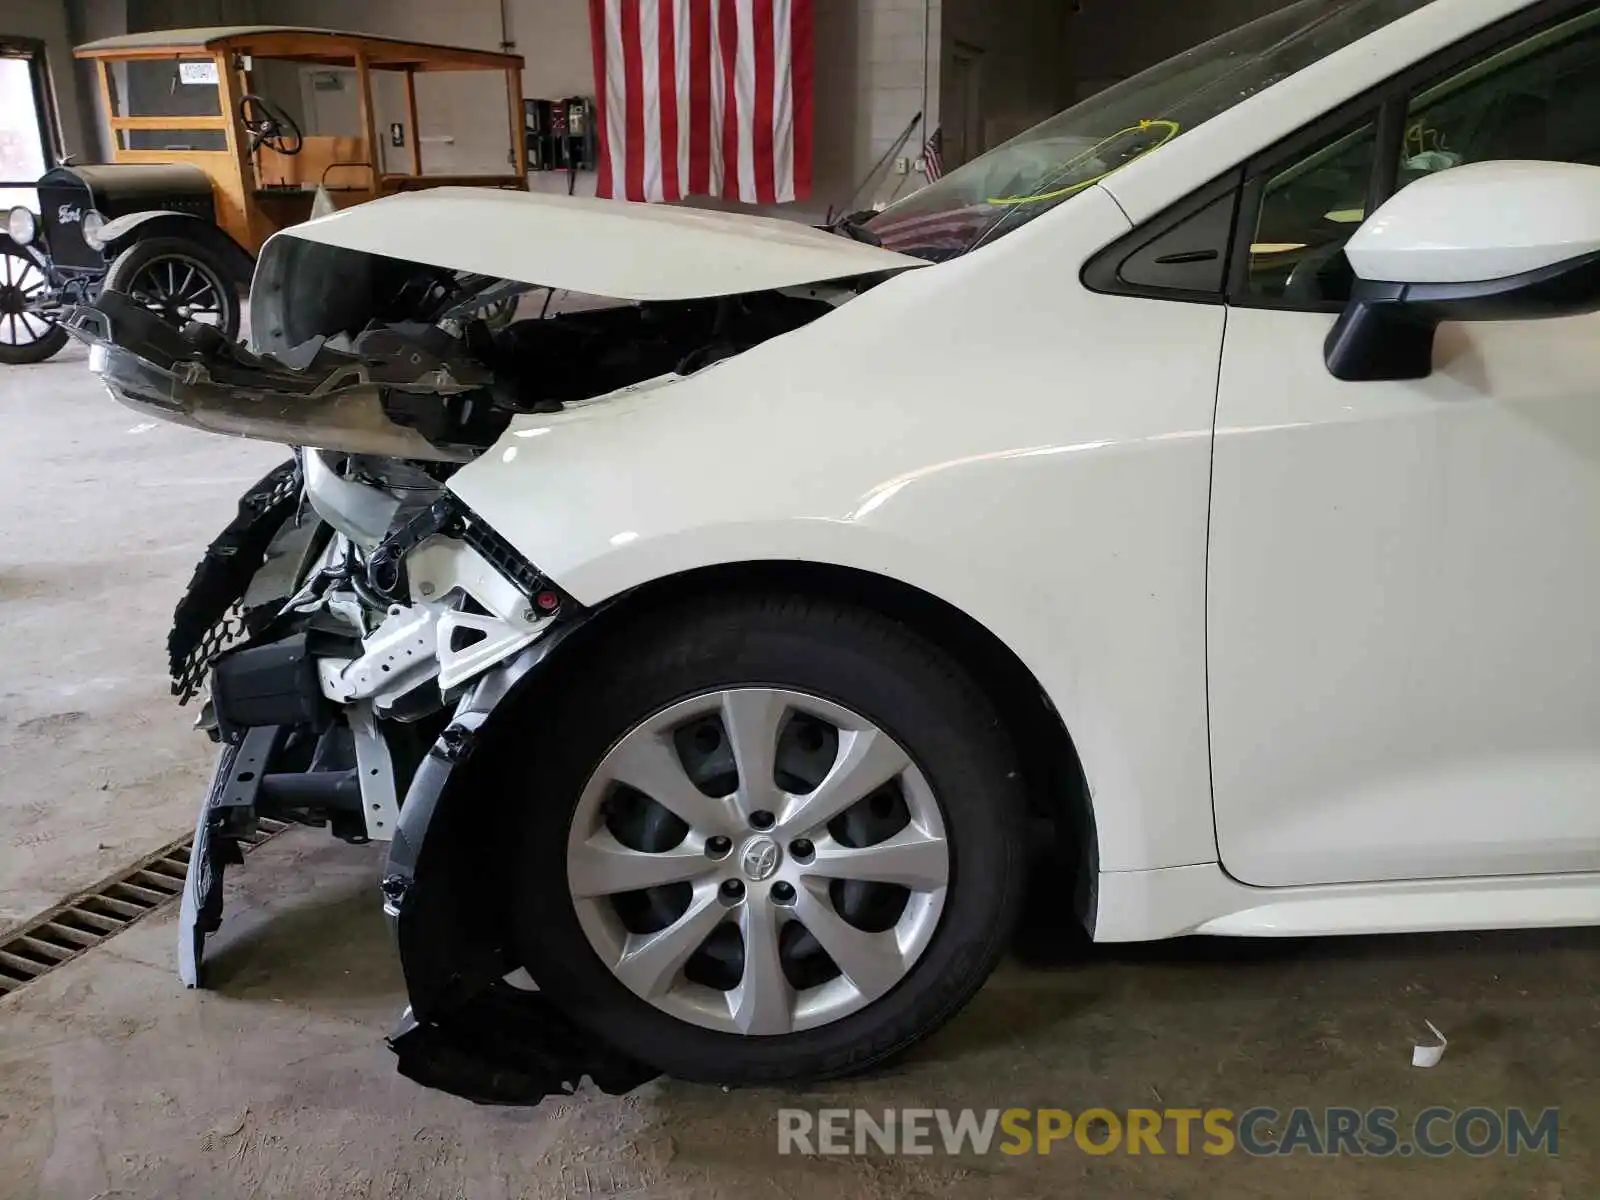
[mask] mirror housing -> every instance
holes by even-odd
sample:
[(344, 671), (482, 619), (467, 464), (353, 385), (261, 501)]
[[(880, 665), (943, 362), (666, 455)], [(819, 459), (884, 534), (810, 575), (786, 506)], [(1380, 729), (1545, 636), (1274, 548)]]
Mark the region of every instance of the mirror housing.
[(1349, 302), (1325, 341), (1327, 369), (1338, 379), (1353, 381), (1420, 379), (1431, 374), (1434, 334), (1441, 321), (1519, 320), (1577, 315), (1600, 310), (1600, 166), (1508, 160), (1462, 166), (1423, 178), (1390, 198), (1354, 234), (1344, 249), (1356, 276)]

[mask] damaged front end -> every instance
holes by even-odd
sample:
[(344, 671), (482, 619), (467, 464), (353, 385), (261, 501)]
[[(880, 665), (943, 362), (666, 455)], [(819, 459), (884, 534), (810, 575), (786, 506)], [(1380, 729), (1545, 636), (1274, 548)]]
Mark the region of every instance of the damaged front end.
[[(219, 746), (217, 769), (199, 816), (180, 922), (179, 973), (190, 987), (204, 983), (205, 938), (221, 929), (223, 872), (264, 818), (322, 826), (349, 843), (390, 842), (382, 889), (404, 968), (410, 1006), (394, 1044), (407, 1075), (489, 1102), (526, 1102), (572, 1086), (582, 1074), (620, 1091), (655, 1073), (584, 1036), (548, 1006), (485, 915), (483, 826), (469, 820), (476, 796), (446, 807), (443, 798), (486, 786), (470, 772), (473, 749), (496, 713), (531, 685), (590, 615), (449, 490), (453, 472), (493, 446), (515, 418), (690, 374), (814, 320), (908, 260), (844, 239), (765, 233), (706, 261), (706, 222), (644, 213), (622, 217), (664, 227), (660, 252), (643, 260), (597, 247), (594, 257), (576, 254), (561, 226), (575, 210), (557, 204), (542, 252), (556, 274), (535, 274), (540, 239), (518, 236), (509, 274), (489, 275), (481, 247), (454, 266), (436, 245), (420, 260), (379, 251), (394, 242), (392, 223), (439, 201), (424, 194), (366, 205), (279, 235), (265, 248), (252, 291), (252, 345), (235, 345), (203, 325), (177, 330), (115, 291), (73, 311), (63, 324), (91, 348), (91, 365), (118, 400), (146, 415), (208, 431), (285, 443), (295, 456), (246, 493), (235, 519), (207, 551), (176, 611), (169, 649), (179, 702), (206, 695), (198, 724)], [(491, 323), (484, 314), (518, 301), (525, 319)], [(563, 287), (580, 287), (606, 300), (552, 302)], [(772, 286), (732, 292), (730, 270)], [(533, 197), (500, 200), (523, 214)], [(600, 227), (619, 218), (602, 205)]]
[[(385, 326), (368, 330), (338, 347), (321, 338), (282, 358), (258, 355), (200, 323), (178, 330), (127, 296), (109, 291), (93, 305), (76, 308), (66, 321), (69, 331), (90, 346), (90, 364), (122, 402), (143, 414), (205, 431), (403, 459), (465, 463), (498, 434), (487, 408), (462, 398), (486, 389), (493, 379), (488, 369), (464, 359), (438, 357), (432, 347), (445, 339), (424, 326), (413, 331)], [(454, 347), (437, 344), (437, 351), (449, 355)]]

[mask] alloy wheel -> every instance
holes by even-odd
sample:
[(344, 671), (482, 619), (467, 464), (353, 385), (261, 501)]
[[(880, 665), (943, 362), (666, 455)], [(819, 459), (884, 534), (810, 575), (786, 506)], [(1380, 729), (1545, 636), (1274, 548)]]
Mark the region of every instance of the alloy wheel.
[(567, 883), (579, 924), (593, 951), (620, 982), (661, 1011), (701, 1027), (744, 1035), (779, 1035), (827, 1025), (881, 998), (904, 978), (933, 939), (953, 870), (939, 803), (919, 768), (896, 739), (856, 712), (813, 695), (768, 687), (713, 691), (672, 705), (629, 730), (601, 761), (578, 799), (567, 843)]

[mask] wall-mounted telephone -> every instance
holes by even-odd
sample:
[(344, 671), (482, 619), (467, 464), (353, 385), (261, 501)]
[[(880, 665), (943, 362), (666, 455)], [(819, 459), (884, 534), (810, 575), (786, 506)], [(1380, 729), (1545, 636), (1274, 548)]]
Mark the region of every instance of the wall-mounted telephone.
[(529, 99), (524, 101), (528, 170), (589, 170), (595, 167), (596, 151), (592, 99), (585, 97), (573, 97), (559, 100)]

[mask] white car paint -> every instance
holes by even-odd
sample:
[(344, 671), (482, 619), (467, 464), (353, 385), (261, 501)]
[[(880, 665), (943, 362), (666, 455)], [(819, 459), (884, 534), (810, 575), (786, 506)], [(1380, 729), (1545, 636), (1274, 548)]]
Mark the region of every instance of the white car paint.
[(927, 266), (924, 261), (790, 221), (660, 205), (482, 188), (442, 187), (385, 197), (294, 226), (270, 238), (262, 250), (262, 269), (292, 238), (377, 254), (402, 253), (410, 261), (594, 295), (633, 301), (700, 298), (787, 287), (859, 275)]
[[(1215, 860), (1205, 731), (1204, 554), (1210, 436), (1224, 311), (1217, 307), (1108, 299), (1076, 284), (1083, 257), (1130, 228), (1110, 196), (1094, 189), (1070, 203), (1070, 220), (1034, 222), (979, 253), (893, 279), (812, 324), (679, 382), (518, 421), (496, 447), (452, 477), (452, 490), (581, 603), (594, 603), (657, 577), (725, 561), (802, 559), (867, 570), (901, 580), (948, 601), (996, 632), (1038, 677), (1073, 733), (1094, 786), (1101, 861), (1110, 870)], [(1069, 331), (1089, 329), (1093, 338), (1072, 338), (1072, 356), (1059, 353)], [(928, 345), (971, 348), (929, 359)]]
[[(1432, 378), (1400, 384), (1342, 384), (1326, 373), (1321, 346), (1334, 317), (1099, 295), (1080, 282), (1084, 261), (1133, 226), (1415, 61), (1526, 5), (1527, 0), (1441, 0), (1236, 105), (990, 245), (947, 263), (899, 275), (811, 325), (681, 381), (658, 381), (549, 416), (520, 418), (492, 450), (453, 477), (452, 488), (511, 543), (586, 605), (694, 567), (753, 560), (807, 560), (873, 571), (938, 596), (982, 622), (1031, 669), (1072, 733), (1091, 788), (1099, 855), (1095, 937), (1120, 941), (1185, 933), (1340, 933), (1600, 921), (1600, 768), (1593, 562), (1600, 535), (1600, 340), (1594, 318), (1444, 328)], [(447, 264), (477, 271), (486, 247), (538, 242), (538, 253), (517, 254), (519, 278), (626, 295), (609, 284), (557, 278), (603, 260), (611, 282), (646, 288), (603, 247), (571, 250), (510, 220), (508, 208), (473, 230)], [(698, 273), (724, 287), (722, 264), (679, 259), (680, 229), (666, 220), (658, 232), (675, 257), (648, 286), (693, 296)], [(360, 248), (395, 248), (393, 225)]]
[(1145, 871), (1100, 873), (1095, 939), (1102, 942), (1142, 941), (1190, 934), (1261, 937), (1287, 937), (1593, 925), (1600, 924), (1600, 876), (1593, 873), (1394, 881), (1382, 883), (1266, 888), (1243, 885), (1213, 864)]
[(1495, 280), (1547, 267), (1600, 250), (1600, 209), (1595, 208), (1595, 166), (1557, 162), (1495, 161), (1465, 165), (1421, 179), (1396, 195), (1358, 229), (1345, 248), (1356, 273), (1365, 279), (1414, 283), (1451, 283)]
[(1448, 325), (1440, 331), (1430, 378), (1396, 383), (1341, 383), (1322, 367), (1321, 352), (1331, 315), (1243, 309), (1229, 313), (1218, 410), (1210, 548), (1211, 725), (1216, 813), (1223, 860), (1242, 881), (1275, 884), (1593, 870), (1600, 864), (1600, 670), (1590, 648), (1600, 644), (1600, 608), (1593, 595), (1600, 524), (1600, 317)]

